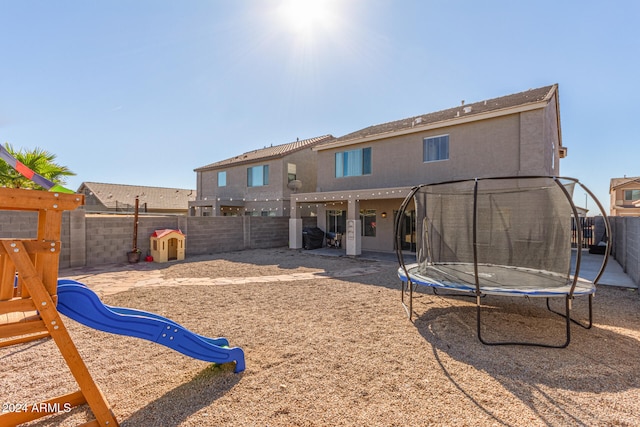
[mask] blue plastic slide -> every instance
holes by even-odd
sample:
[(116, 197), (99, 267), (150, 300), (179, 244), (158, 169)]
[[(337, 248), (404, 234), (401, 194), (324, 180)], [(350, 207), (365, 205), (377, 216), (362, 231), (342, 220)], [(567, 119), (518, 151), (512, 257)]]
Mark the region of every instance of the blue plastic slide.
[(134, 309), (114, 307), (103, 304), (97, 295), (84, 284), (70, 279), (58, 279), (58, 301), (57, 308), (60, 313), (86, 326), (106, 332), (145, 339), (168, 347), (183, 354), (201, 360), (221, 364), (236, 361), (234, 373), (242, 372), (245, 368), (244, 351), (237, 347), (229, 348), (228, 340), (224, 338), (210, 338), (195, 334), (177, 323), (156, 314)]

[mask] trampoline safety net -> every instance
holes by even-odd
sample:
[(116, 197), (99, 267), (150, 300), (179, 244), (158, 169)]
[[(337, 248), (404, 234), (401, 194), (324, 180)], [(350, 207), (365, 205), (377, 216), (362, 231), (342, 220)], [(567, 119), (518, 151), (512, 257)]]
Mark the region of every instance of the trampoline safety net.
[(520, 178), (490, 178), (421, 186), (414, 196), (417, 217), (423, 219), (417, 223), (419, 235), (422, 239), (419, 252), (417, 273), (441, 282), (475, 286), (477, 276), (481, 287), (506, 289), (515, 287), (519, 289), (559, 287), (566, 286), (571, 280), (571, 246), (572, 218), (576, 213), (575, 206), (571, 200), (574, 182), (550, 177), (524, 177)]

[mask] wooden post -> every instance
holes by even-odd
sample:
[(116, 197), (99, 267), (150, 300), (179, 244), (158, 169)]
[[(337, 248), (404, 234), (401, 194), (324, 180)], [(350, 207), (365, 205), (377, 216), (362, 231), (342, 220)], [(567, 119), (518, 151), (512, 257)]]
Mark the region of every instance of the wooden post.
[(138, 224), (139, 202), (139, 196), (136, 196), (135, 200), (134, 217), (133, 239), (132, 246), (132, 251), (135, 251), (137, 248), (137, 244)]

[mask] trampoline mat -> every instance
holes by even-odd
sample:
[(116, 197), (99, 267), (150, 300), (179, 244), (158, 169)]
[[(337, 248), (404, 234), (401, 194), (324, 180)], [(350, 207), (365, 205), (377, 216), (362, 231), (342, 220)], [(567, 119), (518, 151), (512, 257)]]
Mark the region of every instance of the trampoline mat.
[[(478, 273), (481, 293), (491, 295), (546, 297), (555, 297), (564, 296), (570, 293), (573, 282), (573, 277), (549, 271), (520, 267), (485, 264), (478, 264)], [(473, 263), (440, 263), (423, 265), (413, 264), (406, 266), (411, 282), (421, 285), (465, 292), (476, 292), (475, 276)], [(579, 277), (573, 295), (586, 295), (595, 293), (595, 284)], [(398, 275), (403, 282), (407, 280), (405, 271), (401, 266), (398, 270)]]

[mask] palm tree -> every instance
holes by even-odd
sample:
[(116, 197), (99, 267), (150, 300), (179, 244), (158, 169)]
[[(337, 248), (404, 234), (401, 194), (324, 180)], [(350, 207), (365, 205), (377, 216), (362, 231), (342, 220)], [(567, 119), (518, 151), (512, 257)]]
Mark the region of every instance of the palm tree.
[[(76, 175), (66, 167), (54, 163), (56, 155), (38, 147), (30, 151), (23, 149), (16, 151), (10, 143), (5, 143), (4, 146), (8, 152), (16, 158), (21, 163), (32, 171), (53, 182), (60, 185), (64, 185), (67, 177)], [(43, 188), (24, 176), (4, 161), (0, 159), (0, 186), (12, 188), (22, 188), (43, 189)]]

